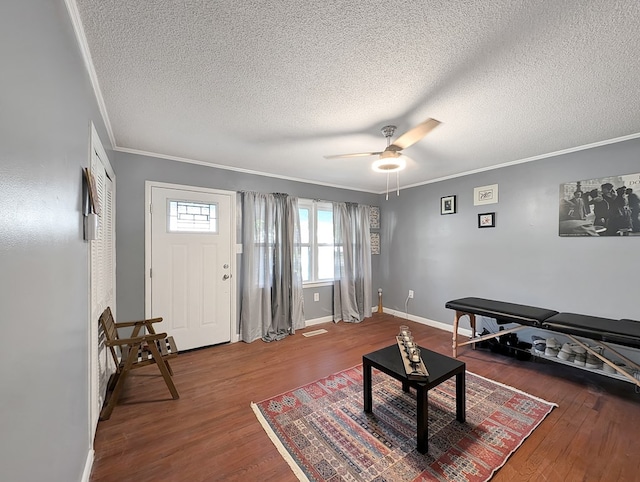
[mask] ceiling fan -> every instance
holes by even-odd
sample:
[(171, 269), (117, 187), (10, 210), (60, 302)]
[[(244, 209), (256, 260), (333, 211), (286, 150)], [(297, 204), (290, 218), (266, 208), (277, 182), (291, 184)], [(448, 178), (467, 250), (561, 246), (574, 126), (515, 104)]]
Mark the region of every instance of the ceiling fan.
[[(440, 124), (440, 121), (429, 118), (400, 136), (391, 144), (391, 137), (395, 134), (396, 126), (392, 125), (385, 126), (380, 130), (387, 140), (387, 147), (383, 150), (385, 151), (334, 155), (323, 156), (327, 159), (347, 158), (373, 156), (378, 155), (379, 157), (372, 165), (373, 170), (387, 173), (387, 200), (388, 196), (389, 173), (394, 172), (398, 173), (406, 167), (406, 156), (402, 155), (402, 150), (407, 148), (414, 144), (420, 140)], [(399, 180), (397, 176), (398, 187), (397, 192), (399, 196)]]
[(395, 134), (396, 126), (392, 125), (385, 126), (380, 130), (387, 140), (387, 146), (384, 151), (323, 156), (327, 159), (344, 158), (361, 157), (379, 155), (378, 161), (374, 162), (373, 169), (383, 172), (392, 172), (403, 169), (404, 165), (400, 166), (401, 162), (398, 161), (402, 155), (401, 151), (409, 147), (420, 140), (441, 123), (440, 121), (429, 118), (411, 129), (399, 137), (391, 144), (391, 137)]

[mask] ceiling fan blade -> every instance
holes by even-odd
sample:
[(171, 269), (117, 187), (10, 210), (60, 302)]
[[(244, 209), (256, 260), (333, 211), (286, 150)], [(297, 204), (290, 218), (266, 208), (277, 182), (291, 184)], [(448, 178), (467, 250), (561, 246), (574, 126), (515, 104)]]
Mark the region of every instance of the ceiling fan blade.
[(397, 139), (391, 145), (401, 150), (407, 148), (417, 142), (425, 136), (432, 130), (440, 124), (440, 121), (430, 118), (411, 129), (402, 135)]
[(358, 153), (348, 154), (332, 155), (328, 155), (322, 156), (327, 159), (346, 158), (362, 157), (379, 155), (383, 152), (371, 152), (367, 153)]

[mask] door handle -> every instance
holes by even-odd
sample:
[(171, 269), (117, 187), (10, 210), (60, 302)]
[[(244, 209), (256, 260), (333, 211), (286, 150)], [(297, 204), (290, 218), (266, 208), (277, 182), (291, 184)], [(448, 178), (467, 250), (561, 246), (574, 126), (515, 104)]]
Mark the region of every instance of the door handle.
[(230, 275), (226, 274), (223, 276), (223, 280), (226, 280), (230, 278)]

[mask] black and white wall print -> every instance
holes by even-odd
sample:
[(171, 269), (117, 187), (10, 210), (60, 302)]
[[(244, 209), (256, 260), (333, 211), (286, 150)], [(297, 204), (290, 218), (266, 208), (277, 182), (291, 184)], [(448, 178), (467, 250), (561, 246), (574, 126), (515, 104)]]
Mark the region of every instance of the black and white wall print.
[(640, 236), (640, 174), (631, 174), (606, 177), (597, 179), (585, 180), (560, 184), (559, 215), (559, 236)]

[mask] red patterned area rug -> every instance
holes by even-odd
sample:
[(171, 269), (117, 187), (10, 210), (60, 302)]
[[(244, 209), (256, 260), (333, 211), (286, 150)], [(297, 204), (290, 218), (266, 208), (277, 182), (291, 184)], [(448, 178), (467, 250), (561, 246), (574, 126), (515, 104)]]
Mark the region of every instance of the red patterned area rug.
[(469, 372), (466, 373), (466, 423), (455, 420), (455, 377), (429, 391), (429, 453), (424, 455), (416, 451), (416, 408), (415, 391), (404, 393), (399, 382), (373, 369), (373, 414), (363, 412), (362, 365), (359, 365), (251, 406), (264, 429), (299, 479), (313, 481), (487, 481), (499, 469), (556, 405)]

